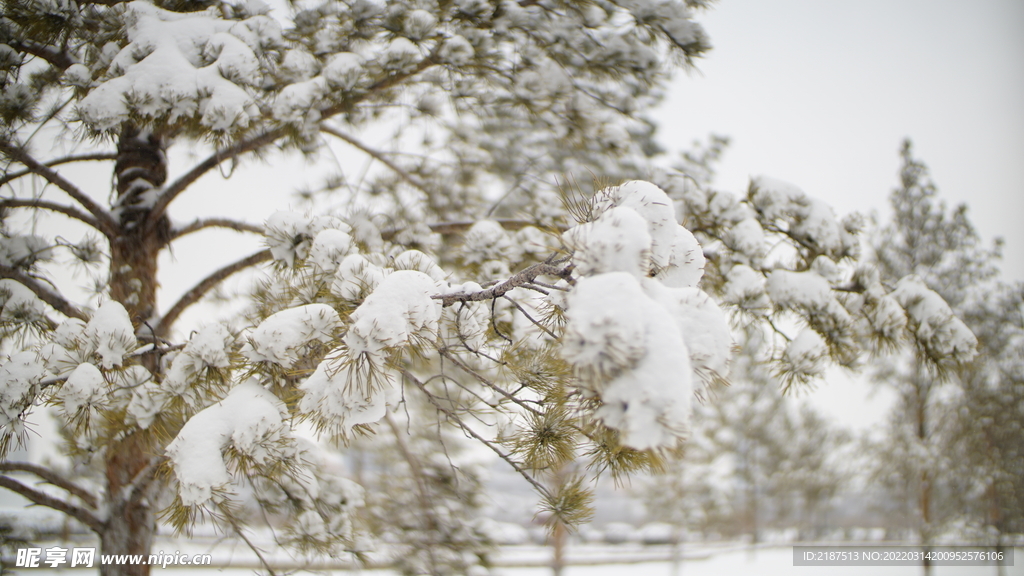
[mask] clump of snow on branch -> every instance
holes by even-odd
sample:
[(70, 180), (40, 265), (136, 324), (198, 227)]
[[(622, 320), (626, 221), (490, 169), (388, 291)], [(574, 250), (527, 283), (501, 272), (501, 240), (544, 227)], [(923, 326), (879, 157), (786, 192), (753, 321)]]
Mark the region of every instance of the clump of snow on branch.
[(343, 299), (355, 301), (363, 298), (372, 291), (381, 283), (388, 272), (383, 266), (379, 265), (369, 258), (361, 254), (350, 254), (341, 261), (336, 270), (330, 290), (333, 294)]
[(203, 407), (203, 393), (195, 388), (202, 376), (210, 370), (223, 371), (225, 380), (231, 365), (230, 351), (236, 338), (220, 323), (203, 327), (196, 332), (182, 350), (172, 356), (162, 383), (147, 382), (132, 389), (132, 396), (127, 408), (127, 413), (143, 429), (150, 427), (158, 414), (163, 411), (174, 398), (182, 398), (189, 407), (198, 408)]
[(0, 279), (0, 325), (11, 323), (42, 321), (46, 318), (46, 305), (29, 289), (16, 281), (7, 279)]
[(663, 307), (645, 294), (638, 279), (626, 272), (612, 272), (581, 279), (568, 298), (568, 321), (561, 354), (581, 372), (587, 390), (603, 402), (596, 414), (609, 426), (619, 430), (626, 445), (639, 449), (669, 445), (685, 432), (689, 419), (692, 385), (692, 373), (685, 344), (675, 323)]
[(857, 240), (852, 231), (840, 223), (831, 207), (822, 201), (809, 196), (792, 184), (762, 176), (752, 179), (750, 196), (752, 206), (761, 213), (766, 221), (782, 223), (788, 233), (799, 242), (825, 254), (833, 255), (845, 253), (857, 247)]
[(394, 390), (393, 381), (397, 376), (385, 368), (378, 379), (376, 386), (369, 386), (360, 381), (367, 377), (365, 371), (361, 374), (355, 363), (350, 361), (346, 351), (338, 349), (333, 352), (319, 364), (315, 372), (299, 386), (304, 393), (298, 409), (305, 414), (317, 413), (326, 421), (331, 423), (344, 435), (348, 435), (354, 426), (373, 423), (383, 419), (388, 404), (395, 400), (391, 397)]
[(341, 325), (340, 317), (334, 309), (325, 304), (309, 304), (275, 313), (263, 321), (248, 337), (248, 342), (242, 349), (243, 354), (251, 360), (275, 362), (285, 368), (290, 368), (299, 358), (299, 352), (303, 346), (314, 340), (324, 343), (331, 341), (333, 334)]
[(856, 277), (858, 282), (866, 287), (862, 296), (864, 317), (875, 337), (885, 343), (895, 345), (902, 336), (907, 324), (907, 317), (903, 308), (892, 294), (888, 294), (880, 282), (879, 274), (876, 268), (859, 270)]
[(322, 75), (331, 86), (345, 90), (350, 90), (355, 87), (364, 73), (363, 58), (356, 54), (348, 52), (342, 52), (331, 56), (322, 70)]
[(64, 403), (65, 412), (69, 415), (75, 414), (80, 408), (104, 404), (103, 399), (109, 387), (98, 367), (90, 363), (82, 363), (68, 376), (66, 381), (56, 396)]
[[(631, 181), (621, 185), (604, 189), (595, 195), (592, 205), (596, 219), (573, 229), (566, 235), (568, 245), (576, 250), (574, 259), (584, 275), (615, 270), (638, 272), (643, 275), (653, 272), (666, 285), (675, 287), (696, 286), (702, 276), (706, 261), (700, 245), (690, 232), (676, 221), (674, 203), (663, 190), (648, 182)], [(649, 238), (633, 230), (642, 221)]]
[(40, 348), (39, 355), (47, 371), (54, 375), (64, 375), (75, 369), (79, 364), (90, 360), (90, 352), (87, 345), (83, 342), (82, 337), (85, 331), (86, 323), (78, 318), (70, 318), (63, 321), (54, 332), (50, 342), (46, 343)]
[[(301, 413), (318, 415), (321, 421), (347, 435), (354, 426), (376, 422), (383, 418), (387, 405), (391, 403), (397, 374), (387, 363), (388, 353), (414, 345), (417, 340), (432, 341), (437, 340), (442, 308), (441, 303), (431, 297), (440, 292), (439, 279), (445, 274), (428, 256), (416, 251), (408, 251), (395, 258), (396, 266), (411, 268), (395, 270), (375, 267), (381, 277), (369, 294), (349, 317), (348, 333), (343, 338), (346, 347), (334, 350), (318, 366), (316, 371), (299, 386), (305, 393), (298, 407)], [(340, 275), (347, 264), (363, 257), (354, 255), (346, 259), (339, 268)], [(363, 271), (369, 262), (362, 261)]]
[(102, 304), (86, 325), (83, 332), (83, 337), (88, 343), (93, 351), (101, 357), (102, 368), (109, 369), (123, 364), (125, 355), (136, 348), (137, 342), (132, 324), (127, 312), (121, 304), (111, 299)]
[(574, 260), (580, 273), (586, 275), (619, 271), (626, 272), (635, 276), (644, 276), (650, 266), (650, 253), (652, 240), (647, 228), (647, 221), (633, 209), (618, 207), (614, 207), (605, 211), (595, 220), (576, 226), (565, 233), (566, 244), (574, 251)]
[(659, 188), (647, 182), (631, 182), (599, 192), (592, 202), (592, 220), (567, 231), (562, 237), (573, 252), (573, 261), (582, 277), (565, 299), (567, 320), (561, 355), (575, 367), (588, 391), (602, 401), (596, 415), (608, 426), (620, 431), (624, 444), (639, 449), (669, 446), (687, 432), (695, 378), (704, 383), (727, 376), (731, 339), (726, 316), (710, 298), (695, 286), (702, 277), (705, 258), (694, 236), (676, 222), (673, 201)]
[(832, 289), (827, 280), (815, 272), (811, 271), (803, 272), (796, 272), (785, 270), (774, 270), (768, 274), (766, 285), (768, 294), (776, 305), (783, 308), (817, 310), (824, 311), (839, 305), (832, 294)]
[(436, 282), (443, 282), (448, 278), (449, 274), (442, 269), (431, 257), (418, 250), (405, 250), (393, 259), (393, 265), (396, 270), (406, 270), (417, 271), (427, 275)]
[(461, 251), (463, 262), (467, 264), (482, 264), (493, 261), (502, 262), (517, 262), (521, 256), (521, 250), (512, 237), (502, 228), (501, 224), (493, 220), (482, 220), (473, 224), (465, 234)]
[(690, 362), (694, 371), (705, 384), (710, 384), (713, 380), (727, 376), (729, 372), (729, 361), (732, 353), (733, 339), (729, 329), (728, 319), (725, 313), (709, 295), (696, 287), (671, 288), (652, 280), (646, 280), (644, 284), (645, 291), (663, 307), (675, 321), (682, 336), (690, 357)]
[(726, 282), (723, 292), (723, 301), (753, 315), (762, 316), (767, 314), (771, 309), (771, 302), (766, 290), (766, 281), (764, 276), (746, 264), (739, 264), (731, 268), (726, 275)]
[(10, 357), (2, 356), (4, 361), (0, 363), (0, 438), (5, 439), (10, 436), (20, 437), (24, 432), (23, 416), (34, 400), (39, 385), (45, 373), (34, 352), (19, 352)]
[[(332, 230), (346, 234), (352, 229), (334, 217), (313, 217), (296, 212), (280, 211), (271, 215), (265, 225), (266, 242), (274, 259), (291, 267), (295, 265), (296, 260), (304, 260), (309, 256), (317, 238), (323, 231)], [(326, 236), (321, 240), (316, 253), (318, 263), (328, 264), (326, 259), (343, 247), (345, 239), (336, 234)]]
[(335, 228), (331, 228), (320, 231), (314, 239), (309, 252), (309, 259), (315, 266), (325, 273), (332, 274), (336, 271), (341, 262), (353, 249), (352, 237), (344, 231)]
[(956, 317), (948, 304), (935, 292), (928, 287), (921, 278), (915, 275), (910, 275), (900, 280), (892, 294), (893, 298), (905, 309), (911, 322), (910, 326), (931, 358), (953, 357), (958, 362), (968, 362), (976, 353), (977, 339), (963, 321)]
[(787, 346), (783, 354), (781, 371), (785, 380), (794, 381), (806, 381), (819, 376), (824, 372), (828, 355), (827, 345), (820, 335), (810, 328), (804, 328)]
[(251, 379), (236, 385), (223, 400), (206, 408), (194, 416), (185, 424), (166, 450), (179, 484), (179, 497), (185, 506), (199, 506), (210, 502), (216, 492), (230, 485), (231, 476), (224, 452), (230, 448), (259, 465), (289, 456), (288, 450), (292, 443), (288, 435), (286, 408), (278, 398)]
[(562, 355), (579, 370), (592, 377), (607, 376), (613, 377), (636, 364), (646, 353), (646, 318), (643, 312), (660, 311), (647, 305), (648, 298), (643, 292), (638, 281), (629, 274), (618, 272), (598, 275), (580, 280), (567, 299), (569, 320), (563, 340)]
[[(223, 132), (246, 127), (260, 112), (250, 91), (259, 86), (265, 73), (257, 54), (283, 44), (280, 27), (272, 18), (260, 14), (241, 21), (223, 20), (216, 7), (202, 12), (183, 14), (166, 11), (147, 2), (128, 3), (127, 35), (130, 42), (114, 56), (106, 71), (102, 71), (97, 85), (80, 103), (78, 109), (83, 119), (96, 130), (111, 130), (135, 114), (151, 120), (177, 121), (195, 118), (204, 126), (216, 132)], [(70, 81), (82, 83), (92, 74), (76, 68)]]
[(431, 339), (436, 338), (441, 309), (440, 302), (430, 297), (439, 292), (437, 282), (424, 273), (411, 270), (401, 270), (390, 273), (350, 316), (351, 325), (344, 340), (353, 358), (364, 354), (372, 358), (381, 357), (386, 350), (407, 345), (416, 337)]
[(228, 368), (230, 364), (230, 349), (235, 339), (223, 325), (215, 324), (202, 327), (196, 332), (182, 350), (175, 355), (167, 372), (163, 382), (164, 387), (174, 394), (182, 394), (190, 381), (209, 368)]

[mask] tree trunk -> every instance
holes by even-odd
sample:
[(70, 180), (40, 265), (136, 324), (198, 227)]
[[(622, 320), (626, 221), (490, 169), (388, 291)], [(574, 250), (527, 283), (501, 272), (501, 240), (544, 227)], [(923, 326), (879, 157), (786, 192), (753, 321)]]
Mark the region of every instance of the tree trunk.
[(565, 563), (565, 553), (567, 530), (563, 523), (559, 520), (556, 520), (551, 535), (551, 544), (553, 548), (552, 565), (552, 576), (562, 576)]
[(685, 521), (680, 522), (673, 522), (671, 536), (671, 545), (670, 576), (680, 576), (682, 573), (684, 534), (684, 529)]
[[(921, 537), (923, 554), (922, 567), (923, 576), (932, 576), (932, 565), (928, 554), (931, 550), (932, 526), (932, 476), (926, 462), (920, 474), (919, 512), (921, 525), (919, 531)], [(927, 418), (927, 405), (931, 388), (930, 384), (925, 380), (926, 376), (921, 373), (920, 366), (917, 365), (914, 374), (916, 410), (916, 429), (919, 442), (923, 445), (927, 442), (929, 432)]]
[[(566, 527), (558, 517), (551, 518), (554, 522), (551, 533), (549, 537), (549, 543), (552, 548), (552, 557), (551, 562), (552, 576), (562, 576), (565, 565), (565, 553), (566, 549), (568, 532)], [(563, 464), (558, 467), (555, 471), (553, 480), (556, 485), (562, 485), (565, 481), (569, 473), (567, 466)]]
[[(156, 530), (155, 503), (149, 501), (149, 491), (143, 486), (129, 488), (133, 480), (146, 466), (150, 459), (150, 451), (154, 448), (149, 440), (150, 435), (136, 432), (129, 435), (112, 447), (107, 459), (107, 497), (109, 513), (101, 539), (100, 552), (105, 555), (140, 556), (143, 563), (148, 559)], [(101, 576), (149, 576), (149, 565), (125, 562), (116, 564), (100, 565)]]
[[(168, 174), (161, 136), (126, 125), (120, 136), (115, 170), (117, 195), (112, 212), (118, 223), (117, 232), (111, 242), (109, 297), (125, 307), (141, 342), (154, 341), (151, 320), (156, 313), (158, 255), (169, 240), (169, 220), (163, 216), (155, 226), (146, 224), (152, 205)], [(109, 512), (101, 538), (100, 554), (142, 557), (140, 562), (102, 565), (102, 576), (148, 576), (150, 571), (146, 564), (156, 531), (155, 502), (150, 501), (152, 494), (147, 485), (161, 481), (148, 477), (147, 466), (162, 450), (150, 433), (137, 430), (128, 433), (107, 447), (106, 460), (107, 503)], [(138, 361), (155, 376), (159, 369), (159, 357), (155, 352), (138, 357)]]
[(156, 301), (158, 256), (169, 240), (169, 221), (164, 215), (154, 227), (146, 224), (152, 206), (167, 174), (166, 159), (161, 138), (157, 135), (126, 126), (121, 135), (118, 145), (118, 156), (115, 166), (118, 196), (112, 211), (118, 222), (118, 231), (111, 244), (110, 281), (110, 297), (125, 306), (136, 330), (145, 336), (150, 332), (144, 329), (156, 312)]

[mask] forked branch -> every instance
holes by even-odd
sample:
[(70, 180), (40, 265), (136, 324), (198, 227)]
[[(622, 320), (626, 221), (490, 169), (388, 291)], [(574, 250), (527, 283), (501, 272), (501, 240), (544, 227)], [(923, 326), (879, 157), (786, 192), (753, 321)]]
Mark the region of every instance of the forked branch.
[(95, 227), (109, 237), (113, 235), (116, 228), (116, 224), (113, 218), (100, 205), (95, 202), (82, 190), (64, 178), (56, 171), (35, 159), (19, 147), (5, 143), (0, 143), (0, 151), (16, 161), (24, 165), (30, 170), (62, 190), (74, 199), (94, 217), (99, 225)]
[(487, 289), (475, 292), (444, 294), (431, 297), (440, 300), (445, 308), (456, 303), (492, 300), (503, 297), (507, 293), (518, 287), (525, 287), (530, 284), (540, 276), (554, 276), (572, 282), (573, 264), (567, 264), (567, 259), (551, 259), (547, 261), (534, 264), (514, 275), (507, 280)]
[(285, 136), (286, 132), (283, 128), (277, 128), (263, 133), (247, 140), (243, 140), (223, 150), (218, 151), (205, 159), (166, 187), (151, 210), (147, 220), (147, 225), (155, 225), (164, 214), (172, 201), (198, 179), (225, 161), (233, 159), (241, 155), (258, 150), (272, 143)]
[[(201, 177), (225, 161), (234, 159), (242, 155), (262, 149), (287, 136), (288, 130), (283, 126), (269, 130), (216, 152), (204, 160), (166, 187), (153, 207), (147, 219), (147, 226), (153, 226), (157, 224), (175, 198)], [(320, 110), (321, 119), (326, 120), (354, 109), (356, 105), (374, 95), (400, 84), (408, 79), (433, 66), (438, 62), (438, 53), (442, 44), (440, 42), (435, 50), (416, 65), (403, 72), (389, 75), (370, 86), (357, 98), (333, 105)]]

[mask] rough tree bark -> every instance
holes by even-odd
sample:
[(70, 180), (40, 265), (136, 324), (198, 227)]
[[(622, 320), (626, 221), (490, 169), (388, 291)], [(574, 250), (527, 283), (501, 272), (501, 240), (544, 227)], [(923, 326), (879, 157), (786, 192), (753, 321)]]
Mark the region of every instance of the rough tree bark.
[[(141, 341), (152, 340), (155, 345), (160, 334), (154, 333), (153, 325), (156, 307), (158, 255), (170, 240), (169, 219), (164, 215), (153, 224), (147, 222), (157, 194), (167, 178), (167, 161), (160, 135), (126, 126), (119, 137), (115, 170), (117, 196), (112, 208), (117, 224), (111, 243), (109, 297), (124, 306)], [(110, 447), (106, 455), (106, 485), (109, 513), (100, 536), (102, 554), (149, 556), (156, 531), (155, 498), (158, 494), (154, 483), (161, 482), (151, 474), (152, 462), (159, 457), (160, 448), (149, 432), (137, 430), (129, 433)], [(149, 576), (149, 565), (141, 564), (101, 565), (102, 576)], [(154, 375), (159, 369), (158, 353), (140, 355), (138, 361)]]

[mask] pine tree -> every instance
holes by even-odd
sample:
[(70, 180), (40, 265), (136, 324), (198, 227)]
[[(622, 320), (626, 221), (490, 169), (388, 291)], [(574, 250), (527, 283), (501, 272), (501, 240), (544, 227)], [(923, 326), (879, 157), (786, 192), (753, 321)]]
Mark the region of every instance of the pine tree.
[[(965, 204), (948, 212), (928, 174), (927, 166), (913, 157), (911, 142), (905, 141), (901, 151), (900, 187), (891, 194), (891, 203), (894, 213), (892, 222), (881, 229), (874, 242), (882, 282), (904, 282), (909, 275), (941, 295), (956, 313), (963, 314), (977, 291), (997, 274), (998, 247), (987, 250), (968, 218)], [(877, 371), (876, 378), (897, 391), (897, 404), (890, 419), (889, 437), (877, 448), (880, 459), (879, 477), (902, 501), (912, 503), (910, 525), (925, 546), (929, 545), (956, 509), (948, 499), (957, 492), (944, 484), (956, 477), (949, 472), (955, 461), (948, 445), (949, 438), (956, 435), (951, 429), (958, 407), (948, 401), (944, 393), (956, 379), (955, 366), (949, 370), (926, 361), (930, 354), (926, 344), (917, 356), (907, 356)], [(913, 328), (920, 334), (934, 331), (931, 323), (922, 323)], [(924, 562), (925, 573), (930, 573), (930, 564)]]
[[(860, 267), (856, 220), (838, 221), (828, 207), (790, 185), (759, 177), (744, 199), (710, 190), (675, 170), (658, 173), (667, 192), (645, 181), (560, 194), (551, 181), (587, 171), (615, 181), (648, 172), (654, 126), (641, 118), (676, 65), (697, 58), (709, 45), (692, 15), (698, 0), (608, 2), (295, 2), (285, 18), (260, 3), (6, 1), (0, 19), (0, 154), (5, 162), (0, 239), (1, 424), (3, 452), (23, 439), (34, 410), (51, 406), (63, 424), (69, 465), (64, 471), (4, 460), (0, 485), (40, 505), (60, 510), (96, 534), (103, 554), (149, 554), (159, 519), (185, 532), (203, 520), (247, 541), (249, 505), (300, 553), (334, 554), (363, 551), (359, 518), (366, 499), (359, 485), (337, 475), (318, 447), (297, 437), (295, 428), (307, 422), (339, 445), (374, 430), (412, 394), (444, 424), (483, 444), (531, 482), (552, 522), (573, 526), (589, 517), (589, 482), (602, 473), (620, 477), (653, 467), (686, 436), (692, 395), (727, 376), (730, 338), (725, 311), (770, 330), (780, 342), (770, 362), (791, 384), (813, 378), (829, 360), (853, 366), (871, 338), (894, 342), (908, 335), (935, 365), (953, 365), (973, 355), (974, 339), (954, 317), (944, 317), (938, 336), (913, 331), (924, 319), (915, 297), (943, 306), (932, 291), (910, 280), (890, 291)], [(380, 165), (365, 178), (329, 177), (323, 189), (346, 198), (347, 210), (335, 215), (276, 212), (261, 226), (212, 215), (181, 225), (168, 210), (203, 177), (223, 167), (228, 175), (272, 151), (313, 155), (330, 141), (350, 146)], [(214, 229), (264, 236), (267, 248), (219, 268), (171, 305), (158, 302), (159, 256), (181, 238)], [(259, 268), (264, 277), (237, 323), (178, 326), (182, 314), (237, 273)], [(76, 299), (63, 291), (54, 271), (70, 261), (97, 283), (96, 296)], [(74, 177), (76, 164), (108, 162), (113, 190)], [(168, 164), (171, 148), (206, 150), (207, 156), (183, 169)], [(37, 234), (32, 225), (45, 214), (67, 220), (66, 231)], [(32, 474), (62, 491), (55, 497), (8, 473)], [(794, 337), (771, 327), (784, 316), (807, 327)], [(104, 566), (103, 574), (147, 574), (147, 565)], [(572, 461), (581, 472), (548, 486), (551, 475)], [(766, 259), (767, 246), (780, 241), (791, 249), (784, 259)], [(377, 147), (366, 136), (395, 132), (387, 147)]]
[[(1024, 356), (1024, 286), (1000, 283), (977, 290), (966, 307), (964, 318), (979, 337), (979, 356), (957, 374), (961, 393), (955, 397), (953, 423), (944, 442), (945, 449), (953, 455), (952, 475), (957, 484), (953, 491), (957, 522), (964, 528), (962, 538), (1003, 550), (1008, 534), (1020, 533), (1024, 528), (1024, 399), (1024, 373), (1021, 369)], [(1002, 574), (1004, 569), (1000, 566), (995, 573)]]

